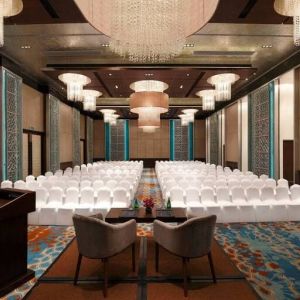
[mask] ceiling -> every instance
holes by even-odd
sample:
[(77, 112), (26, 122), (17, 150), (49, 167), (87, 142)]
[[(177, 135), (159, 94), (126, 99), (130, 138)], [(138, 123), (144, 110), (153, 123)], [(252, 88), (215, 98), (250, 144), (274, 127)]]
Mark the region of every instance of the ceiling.
[[(6, 19), (5, 24), (5, 46), (0, 51), (17, 63), (31, 76), (38, 79), (41, 84), (52, 85), (64, 91), (64, 85), (56, 79), (58, 75), (67, 71), (82, 73), (90, 77), (92, 81), (88, 88), (94, 88), (102, 92), (103, 96), (98, 101), (99, 108), (103, 106), (117, 107), (123, 117), (135, 117), (129, 112), (127, 99), (131, 92), (129, 85), (134, 81), (145, 79), (156, 79), (168, 82), (169, 88), (166, 92), (173, 98), (178, 98), (171, 106), (169, 114), (162, 117), (176, 117), (183, 107), (196, 107), (200, 109), (201, 101), (195, 98), (195, 93), (202, 89), (209, 88), (207, 78), (213, 75), (225, 72), (234, 72), (240, 75), (240, 79), (233, 87), (233, 96), (246, 86), (261, 76), (269, 69), (298, 50), (293, 44), (291, 19), (277, 14), (273, 8), (273, 0), (220, 0), (217, 10), (210, 23), (193, 35), (187, 38), (187, 42), (194, 47), (184, 47), (182, 54), (170, 62), (163, 64), (132, 64), (127, 60), (112, 53), (107, 46), (109, 38), (97, 31), (85, 21), (83, 17), (72, 0), (24, 0), (24, 10), (17, 16)], [(200, 110), (196, 117), (203, 118), (208, 114)], [(267, 44), (272, 48), (263, 48)], [(31, 48), (24, 49), (24, 45)], [(101, 115), (96, 113), (96, 118)]]

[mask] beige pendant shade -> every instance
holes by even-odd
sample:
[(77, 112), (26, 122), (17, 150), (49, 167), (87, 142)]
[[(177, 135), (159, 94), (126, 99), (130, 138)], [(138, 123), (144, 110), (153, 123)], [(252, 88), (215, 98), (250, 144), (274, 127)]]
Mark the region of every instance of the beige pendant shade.
[(137, 92), (139, 93), (135, 93), (131, 94), (130, 99), (130, 111), (139, 114), (145, 107), (149, 107), (153, 108), (157, 112), (161, 114), (167, 112), (169, 107), (169, 102), (168, 104), (169, 97), (167, 94), (160, 92)]

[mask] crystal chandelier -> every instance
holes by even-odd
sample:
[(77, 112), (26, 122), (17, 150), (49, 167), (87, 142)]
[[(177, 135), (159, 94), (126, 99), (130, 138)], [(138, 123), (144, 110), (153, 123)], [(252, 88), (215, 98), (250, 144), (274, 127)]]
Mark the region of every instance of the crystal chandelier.
[(67, 85), (67, 96), (68, 100), (73, 101), (83, 101), (83, 87), (91, 82), (90, 78), (84, 75), (72, 73), (66, 73), (59, 75), (57, 78)]
[(4, 19), (5, 17), (9, 17), (17, 15), (23, 10), (23, 4), (22, 0), (0, 0), (0, 46), (2, 47), (4, 43)]
[(98, 91), (94, 90), (84, 90), (82, 91), (83, 101), (83, 109), (87, 111), (95, 111), (96, 109), (96, 99), (102, 95), (102, 93)]
[(160, 127), (160, 114), (167, 112), (169, 107), (168, 103), (169, 97), (164, 91), (168, 88), (167, 84), (163, 82), (154, 80), (141, 80), (143, 81), (138, 81), (131, 84), (130, 88), (136, 92), (130, 95), (130, 108), (131, 112), (139, 114), (138, 127), (142, 129), (145, 132), (152, 132), (156, 129)]
[(187, 117), (189, 123), (193, 123), (195, 118), (195, 114), (199, 111), (196, 109), (184, 109), (186, 110), (182, 110), (183, 114), (185, 114)]
[(110, 45), (113, 51), (122, 56), (128, 56), (130, 61), (139, 62), (161, 62), (169, 60), (181, 53), (185, 43), (186, 38), (198, 31), (211, 19), (217, 7), (219, 0), (135, 0), (74, 0), (88, 22), (95, 28), (111, 38)]
[(210, 111), (215, 109), (215, 99), (216, 91), (212, 89), (207, 89), (209, 90), (203, 90), (196, 93), (196, 95), (202, 98), (202, 110), (205, 111)]
[(185, 114), (182, 114), (178, 116), (181, 120), (181, 126), (187, 126), (189, 123), (189, 116)]
[(119, 115), (115, 114), (116, 110), (110, 109), (103, 109), (99, 111), (103, 114), (104, 118), (104, 123), (107, 123), (111, 125), (116, 125), (117, 121), (117, 117), (118, 119)]
[(294, 29), (294, 43), (296, 46), (300, 46), (300, 0), (275, 0), (274, 4), (274, 8), (277, 13), (282, 15), (287, 16), (293, 17)]
[(223, 73), (225, 74), (220, 74), (212, 76), (213, 77), (208, 78), (207, 82), (215, 86), (216, 92), (216, 101), (223, 101), (230, 100), (231, 98), (231, 88), (232, 84), (239, 80), (240, 76), (236, 74), (232, 73)]

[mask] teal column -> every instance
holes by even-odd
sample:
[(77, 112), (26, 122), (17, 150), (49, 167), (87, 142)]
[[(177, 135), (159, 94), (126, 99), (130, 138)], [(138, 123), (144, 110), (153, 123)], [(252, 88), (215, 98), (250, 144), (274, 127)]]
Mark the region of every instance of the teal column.
[(274, 81), (273, 81), (269, 83), (269, 177), (274, 178), (275, 174), (274, 157), (275, 157), (274, 148), (275, 137), (274, 134), (274, 126), (275, 122), (274, 115), (275, 106), (274, 108), (275, 102), (275, 88)]
[(105, 124), (105, 160), (109, 161), (110, 159), (111, 161), (111, 127), (109, 123), (105, 123), (104, 126)]
[(192, 122), (190, 122), (188, 126), (188, 160), (194, 160), (194, 123)]
[(175, 126), (174, 122), (175, 122), (174, 120), (170, 120), (170, 160), (173, 161), (175, 160), (175, 146), (174, 142), (175, 136)]
[(124, 120), (124, 159), (125, 161), (129, 161), (130, 157), (129, 158), (130, 148), (130, 141), (129, 124), (129, 120)]

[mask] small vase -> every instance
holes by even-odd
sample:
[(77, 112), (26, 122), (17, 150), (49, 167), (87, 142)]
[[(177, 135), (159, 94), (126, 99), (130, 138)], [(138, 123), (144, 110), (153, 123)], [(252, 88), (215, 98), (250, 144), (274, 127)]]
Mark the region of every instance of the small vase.
[(152, 208), (150, 207), (146, 207), (145, 212), (146, 210), (146, 214), (152, 214)]

